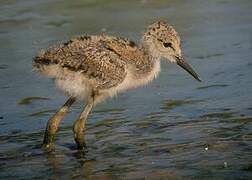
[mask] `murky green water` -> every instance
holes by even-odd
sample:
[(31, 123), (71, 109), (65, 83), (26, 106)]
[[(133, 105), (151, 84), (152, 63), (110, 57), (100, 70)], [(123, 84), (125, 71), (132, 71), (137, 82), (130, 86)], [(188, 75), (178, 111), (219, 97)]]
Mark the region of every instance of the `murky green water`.
[[(33, 178), (56, 179), (128, 179), (228, 179), (248, 179), (252, 178), (252, 25), (252, 1), (248, 0), (179, 1), (171, 0), (164, 0), (156, 1), (152, 0), (133, 1), (99, 0), (95, 1), (89, 0), (82, 1), (42, 0), (9, 0), (0, 2), (0, 153), (0, 179), (29, 179)], [(31, 61), (37, 50), (65, 40), (73, 36), (84, 34), (99, 34), (104, 33), (127, 37), (136, 41), (146, 25), (158, 19), (166, 20), (175, 26), (182, 36), (184, 54), (203, 79), (203, 83), (198, 83), (176, 65), (162, 63), (162, 71), (158, 79), (148, 86), (122, 94), (115, 98), (97, 106), (89, 117), (86, 134), (87, 146), (85, 152), (78, 152), (75, 148), (72, 135), (72, 124), (81, 109), (81, 103), (75, 104), (62, 123), (55, 142), (55, 151), (49, 153), (39, 149), (43, 138), (43, 133), (47, 120), (60, 105), (65, 101), (66, 97), (55, 89), (51, 81), (32, 72)]]

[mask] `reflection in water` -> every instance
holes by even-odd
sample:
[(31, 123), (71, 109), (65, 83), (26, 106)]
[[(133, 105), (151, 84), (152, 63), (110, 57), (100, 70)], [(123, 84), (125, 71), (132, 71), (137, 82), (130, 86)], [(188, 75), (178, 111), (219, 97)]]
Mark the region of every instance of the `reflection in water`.
[[(145, 118), (132, 121), (127, 121), (123, 122), (114, 120), (99, 120), (103, 122), (99, 125), (95, 122), (89, 124), (89, 128), (86, 133), (87, 146), (84, 152), (75, 150), (74, 142), (69, 143), (71, 138), (70, 128), (62, 128), (59, 134), (60, 138), (67, 136), (66, 141), (68, 143), (56, 142), (56, 147), (49, 152), (46, 152), (40, 149), (41, 144), (42, 132), (26, 134), (17, 134), (6, 136), (1, 136), (1, 172), (6, 172), (7, 169), (12, 168), (18, 175), (35, 172), (31, 177), (40, 177), (47, 176), (54, 179), (69, 178), (120, 178), (128, 177), (133, 179), (147, 177), (167, 177), (179, 179), (189, 172), (181, 170), (186, 169), (192, 173), (196, 173), (203, 177), (214, 172), (218, 172), (220, 176), (223, 171), (231, 173), (236, 166), (239, 165), (239, 171), (245, 173), (250, 171), (251, 164), (246, 163), (246, 158), (250, 156), (251, 148), (251, 132), (246, 130), (251, 124), (252, 117), (240, 117), (238, 113), (229, 112), (205, 114), (196, 119), (184, 120), (179, 117), (173, 119), (166, 120), (165, 113), (152, 112), (147, 114)], [(26, 167), (26, 171), (20, 171), (20, 167)], [(1, 173), (2, 177), (7, 177), (8, 173)], [(109, 126), (104, 125), (107, 121)]]
[(62, 158), (64, 158), (59, 156), (53, 151), (51, 151), (45, 154), (47, 161), (47, 163), (50, 168), (52, 172), (52, 177), (50, 178), (55, 179), (60, 179), (61, 172), (60, 174), (60, 172), (62, 168), (63, 163), (64, 163)]
[[(222, 1), (120, 1), (67, 1), (63, 0), (55, 1), (13, 1), (0, 2), (0, 78), (0, 179), (147, 179), (251, 179), (252, 175), (252, 134), (251, 57), (250, 37), (251, 33), (251, 0), (237, 1), (228, 0)], [(98, 34), (105, 31), (109, 34), (126, 37), (136, 41), (144, 27), (158, 19), (163, 19), (173, 24), (182, 36), (182, 46), (188, 60), (202, 76), (203, 82), (199, 84), (193, 81), (175, 66), (166, 63), (162, 64), (162, 72), (157, 80), (147, 87), (119, 95), (117, 99), (110, 100), (94, 109), (87, 123), (86, 136), (86, 151), (76, 151), (73, 139), (72, 124), (80, 110), (80, 103), (76, 103), (63, 121), (57, 134), (55, 147), (49, 152), (42, 150), (41, 145), (46, 122), (56, 107), (63, 103), (65, 97), (54, 89), (51, 82), (34, 74), (31, 69), (31, 59), (38, 50), (81, 34)]]

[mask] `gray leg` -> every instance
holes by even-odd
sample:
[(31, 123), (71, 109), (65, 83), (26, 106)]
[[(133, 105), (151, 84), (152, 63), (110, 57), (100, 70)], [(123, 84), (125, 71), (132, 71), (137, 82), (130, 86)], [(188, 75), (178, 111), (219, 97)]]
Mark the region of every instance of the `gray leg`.
[(52, 145), (56, 131), (57, 131), (58, 127), (59, 124), (62, 119), (67, 111), (68, 111), (70, 107), (76, 100), (74, 97), (70, 97), (60, 109), (51, 117), (47, 123), (47, 125), (44, 137), (43, 146), (43, 147), (48, 148)]
[(78, 149), (83, 149), (85, 145), (84, 135), (84, 131), (87, 117), (91, 110), (94, 104), (94, 101), (92, 97), (91, 100), (88, 101), (85, 107), (81, 113), (79, 117), (75, 122), (73, 127), (74, 137)]

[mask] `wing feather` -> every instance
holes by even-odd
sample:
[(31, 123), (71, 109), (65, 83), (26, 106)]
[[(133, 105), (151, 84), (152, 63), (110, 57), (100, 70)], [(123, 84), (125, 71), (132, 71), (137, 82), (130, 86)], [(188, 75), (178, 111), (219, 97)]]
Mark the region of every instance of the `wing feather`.
[(93, 81), (95, 81), (98, 88), (107, 88), (115, 86), (119, 84), (123, 81), (126, 76), (126, 70), (128, 65), (132, 65), (136, 71), (150, 71), (153, 64), (150, 62), (148, 57), (136, 46), (134, 42), (128, 40), (123, 38), (118, 38), (106, 36), (82, 36), (77, 38), (72, 39), (67, 42), (62, 44), (58, 47), (50, 48), (46, 51), (42, 52), (37, 56), (34, 59), (33, 63), (34, 67), (40, 67), (42, 63), (45, 67), (52, 64), (56, 64), (60, 65), (60, 67), (68, 69), (75, 72), (81, 72), (82, 75)]
[(63, 68), (66, 68), (72, 71), (77, 72), (81, 72), (82, 75), (96, 83), (97, 88), (109, 88), (115, 86), (123, 81), (126, 75), (126, 64), (119, 55), (104, 46), (104, 42), (101, 41), (102, 37), (92, 36), (88, 37), (81, 37), (73, 39), (63, 44), (58, 47), (52, 48), (44, 52), (42, 52), (34, 58), (33, 65), (35, 68), (41, 66), (41, 64), (45, 66), (54, 65), (56, 64)]

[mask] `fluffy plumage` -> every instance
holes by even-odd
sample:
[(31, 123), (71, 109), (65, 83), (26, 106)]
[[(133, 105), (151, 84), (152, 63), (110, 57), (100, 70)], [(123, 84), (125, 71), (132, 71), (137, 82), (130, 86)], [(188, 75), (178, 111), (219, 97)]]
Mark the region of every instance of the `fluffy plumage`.
[(73, 126), (74, 136), (78, 148), (83, 149), (85, 144), (83, 132), (88, 115), (95, 104), (103, 100), (127, 89), (134, 88), (146, 84), (155, 78), (158, 74), (160, 70), (160, 60), (162, 56), (170, 61), (176, 63), (187, 71), (198, 80), (200, 80), (198, 76), (187, 62), (183, 58), (181, 54), (180, 41), (178, 34), (173, 27), (163, 22), (156, 22), (149, 26), (142, 37), (139, 45), (135, 45), (135, 43), (126, 39), (107, 36), (84, 36), (73, 39), (56, 47), (50, 48), (46, 51), (42, 51), (33, 59), (33, 68), (45, 75), (54, 79), (57, 86), (62, 90), (71, 96), (67, 101), (51, 118), (48, 122), (43, 143), (45, 147), (50, 147), (59, 124), (64, 115), (77, 98), (86, 100), (86, 105)]
[(45, 51), (43, 50), (34, 58), (33, 63), (34, 69), (47, 76), (54, 79), (57, 86), (69, 95), (75, 97), (82, 99), (86, 99), (91, 96), (92, 93), (96, 92), (96, 101), (100, 101), (121, 91), (143, 85), (149, 82), (157, 76), (160, 70), (160, 58), (164, 55), (162, 42), (172, 42), (175, 49), (179, 48), (179, 54), (180, 52), (180, 39), (176, 31), (169, 25), (163, 22), (156, 22), (148, 27), (146, 32), (145, 32), (139, 45), (137, 45), (132, 41), (123, 38), (119, 38), (108, 36), (83, 36), (72, 39), (56, 47), (52, 47)]

